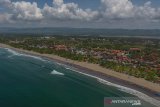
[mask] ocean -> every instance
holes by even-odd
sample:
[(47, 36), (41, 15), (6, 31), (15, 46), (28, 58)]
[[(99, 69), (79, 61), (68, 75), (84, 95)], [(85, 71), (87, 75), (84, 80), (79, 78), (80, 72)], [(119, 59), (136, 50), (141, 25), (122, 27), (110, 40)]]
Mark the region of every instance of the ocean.
[[(106, 85), (103, 80), (98, 79), (88, 75), (75, 70), (71, 67), (61, 64), (55, 62), (50, 60), (34, 56), (19, 53), (9, 49), (0, 48), (0, 107), (104, 107), (104, 97), (133, 97), (135, 96), (125, 92), (119, 87), (119, 88), (113, 85)], [(155, 107), (146, 102), (147, 106), (138, 106), (141, 107)]]

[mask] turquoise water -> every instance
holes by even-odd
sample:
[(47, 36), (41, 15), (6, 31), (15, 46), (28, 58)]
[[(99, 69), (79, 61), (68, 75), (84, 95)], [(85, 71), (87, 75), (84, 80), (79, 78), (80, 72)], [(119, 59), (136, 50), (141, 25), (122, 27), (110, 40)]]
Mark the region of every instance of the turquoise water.
[(117, 88), (109, 86), (102, 84), (95, 79), (78, 73), (66, 68), (65, 66), (57, 64), (57, 63), (39, 58), (20, 54), (13, 52), (11, 52), (5, 49), (0, 48), (0, 107), (104, 107), (104, 97), (112, 97), (133, 96), (118, 90)]

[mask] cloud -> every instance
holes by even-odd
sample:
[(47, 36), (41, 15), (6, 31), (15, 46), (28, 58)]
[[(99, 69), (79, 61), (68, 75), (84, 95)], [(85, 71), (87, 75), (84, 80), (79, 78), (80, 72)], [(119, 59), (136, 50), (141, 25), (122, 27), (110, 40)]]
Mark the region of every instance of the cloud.
[(141, 6), (137, 6), (132, 3), (131, 0), (101, 0), (101, 1), (103, 5), (103, 9), (101, 13), (103, 14), (103, 18), (108, 19), (119, 19), (124, 20), (129, 19), (142, 20), (140, 19), (151, 20), (155, 20), (157, 16), (158, 17), (160, 16), (159, 12), (160, 14), (160, 9), (158, 8), (156, 8), (152, 7), (151, 2), (149, 1), (145, 3), (145, 4)]
[(50, 19), (55, 20), (70, 20), (85, 21), (89, 21), (93, 20), (97, 18), (99, 13), (98, 11), (93, 11), (90, 9), (83, 9), (78, 6), (78, 4), (74, 3), (67, 3), (65, 4), (63, 0), (53, 0), (53, 2), (52, 6), (50, 6), (47, 4), (41, 9), (38, 7), (36, 2), (30, 3), (32, 2), (20, 1), (12, 2), (9, 0), (1, 0), (0, 3), (1, 4), (5, 5), (7, 9), (9, 9), (12, 15), (11, 20), (21, 21), (25, 20), (26, 21), (31, 21), (42, 20), (42, 19), (46, 20)]
[(0, 6), (7, 6), (12, 2), (10, 0), (0, 0)]
[(41, 9), (39, 8), (38, 7), (36, 2), (31, 3), (29, 2), (23, 1), (11, 2), (11, 0), (0, 0), (0, 6), (2, 6), (8, 9), (5, 9), (10, 11), (6, 14), (12, 14), (12, 17), (10, 17), (10, 20), (19, 20), (32, 21), (39, 20), (43, 18), (43, 14), (41, 13)]
[(156, 16), (160, 14), (158, 14), (160, 11), (158, 9), (154, 8), (151, 6), (151, 2), (150, 1), (146, 2), (143, 6), (136, 7), (135, 10), (135, 15), (138, 17), (148, 19), (155, 19)]
[(53, 0), (53, 4), (57, 5), (58, 6), (65, 4), (64, 3), (64, 1), (62, 0)]
[(16, 19), (27, 20), (33, 21), (34, 20), (39, 20), (43, 18), (43, 16), (41, 12), (41, 9), (37, 7), (37, 3), (35, 2), (31, 3), (29, 2), (22, 1), (18, 2), (12, 2), (12, 7), (11, 7), (13, 10), (14, 16)]
[(104, 13), (102, 13), (104, 17), (109, 18), (123, 18), (121, 19), (125, 18), (129, 18), (133, 16), (134, 15), (133, 11), (134, 7), (131, 1), (127, 0), (101, 0), (103, 7), (104, 10), (102, 12)]
[(10, 14), (4, 13), (0, 13), (0, 23), (8, 23), (8, 22), (12, 23), (12, 21), (10, 19), (12, 15)]
[(98, 15), (99, 14), (98, 11), (93, 11), (90, 9), (84, 9), (86, 10), (79, 8), (78, 4), (72, 3), (66, 3), (66, 4), (62, 1), (64, 0), (53, 0), (53, 6), (48, 6), (48, 4), (45, 4), (44, 8), (43, 9), (43, 14), (47, 17), (52, 18), (50, 19), (66, 20), (74, 20), (89, 21), (95, 19), (96, 19), (96, 18)]
[(114, 22), (120, 22), (127, 23), (130, 21), (137, 21), (142, 22), (146, 21), (147, 23), (160, 21), (160, 8), (152, 7), (152, 2), (149, 1), (140, 6), (133, 4), (131, 0), (100, 0), (101, 2), (100, 8), (96, 9), (98, 10), (93, 10), (89, 8), (87, 9), (80, 8), (79, 5), (73, 2), (67, 3), (64, 2), (64, 0), (53, 0), (53, 2), (51, 5), (45, 4), (43, 8), (39, 8), (37, 2), (33, 2), (25, 1), (21, 0), (21, 1), (1, 0), (0, 1), (0, 6), (6, 9), (4, 10), (2, 14), (0, 11), (0, 22), (6, 22), (10, 23), (13, 22), (17, 23), (21, 22), (26, 23), (30, 22), (32, 23), (37, 21), (41, 21), (41, 22), (46, 24), (48, 23), (50, 24), (56, 22), (56, 23), (61, 22), (72, 22), (72, 21), (80, 23), (84, 23), (88, 22), (93, 23), (97, 23), (95, 22), (106, 24), (107, 24), (108, 21), (111, 25), (113, 21)]

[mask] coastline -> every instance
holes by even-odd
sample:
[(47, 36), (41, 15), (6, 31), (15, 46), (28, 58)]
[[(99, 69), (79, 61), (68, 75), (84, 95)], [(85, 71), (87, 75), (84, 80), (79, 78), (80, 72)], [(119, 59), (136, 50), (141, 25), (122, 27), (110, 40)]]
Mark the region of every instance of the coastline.
[(46, 58), (65, 65), (70, 66), (77, 69), (79, 71), (83, 73), (89, 74), (90, 75), (95, 76), (102, 79), (115, 84), (133, 89), (143, 93), (153, 98), (160, 100), (160, 97), (158, 97), (154, 94), (160, 93), (160, 84), (153, 83), (145, 80), (143, 79), (138, 78), (126, 75), (126, 74), (119, 73), (102, 67), (96, 64), (93, 64), (85, 62), (81, 62), (75, 61), (68, 59), (60, 57), (56, 55), (45, 54), (41, 54), (36, 52), (30, 51), (25, 50), (12, 47), (8, 45), (2, 44), (0, 42), (0, 47), (5, 48), (7, 48), (12, 49), (19, 52), (28, 54), (43, 57), (41, 58)]

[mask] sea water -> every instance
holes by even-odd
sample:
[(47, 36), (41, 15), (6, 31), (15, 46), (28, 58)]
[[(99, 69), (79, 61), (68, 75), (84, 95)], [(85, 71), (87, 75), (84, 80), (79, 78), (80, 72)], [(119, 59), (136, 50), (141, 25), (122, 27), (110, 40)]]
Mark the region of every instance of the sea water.
[[(133, 97), (132, 93), (129, 94), (124, 92), (123, 93), (124, 89), (127, 93), (127, 90), (132, 91), (127, 88), (117, 87), (118, 85), (113, 84), (105, 81), (93, 76), (79, 72), (65, 65), (59, 64), (55, 62), (35, 56), (19, 53), (10, 49), (6, 49), (0, 48), (0, 107), (104, 107), (104, 97)], [(148, 107), (154, 107), (147, 102)]]

